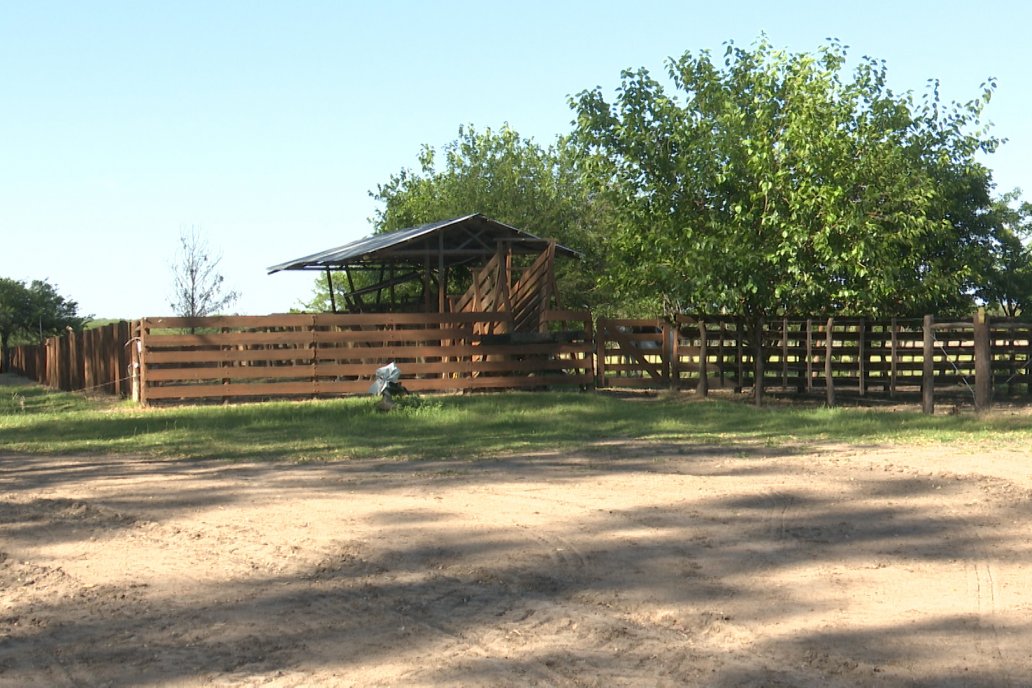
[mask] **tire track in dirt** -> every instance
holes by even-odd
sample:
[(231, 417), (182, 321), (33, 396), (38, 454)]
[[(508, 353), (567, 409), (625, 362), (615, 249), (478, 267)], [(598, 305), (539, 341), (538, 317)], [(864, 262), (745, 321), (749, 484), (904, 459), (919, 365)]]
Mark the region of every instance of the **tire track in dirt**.
[[(507, 567), (469, 567), (458, 558), (449, 558), (444, 550), (435, 554), (436, 564), (421, 569), (403, 556), (387, 551), (368, 551), (365, 544), (349, 541), (328, 557), (306, 579), (296, 595), (307, 600), (303, 615), (287, 609), (291, 625), (302, 637), (335, 638), (341, 619), (356, 619), (366, 628), (366, 640), (376, 646), (398, 638), (407, 639), (408, 648), (402, 652), (407, 666), (395, 668), (400, 681), (439, 682), (434, 677), (452, 662), (477, 663), (480, 671), (507, 676), (512, 664), (499, 654), (498, 645), (515, 647), (524, 635), (531, 636), (534, 631), (519, 628), (537, 614), (553, 583), (543, 585), (537, 578)], [(521, 676), (544, 685), (564, 685), (565, 679), (545, 663), (532, 660), (521, 662)]]

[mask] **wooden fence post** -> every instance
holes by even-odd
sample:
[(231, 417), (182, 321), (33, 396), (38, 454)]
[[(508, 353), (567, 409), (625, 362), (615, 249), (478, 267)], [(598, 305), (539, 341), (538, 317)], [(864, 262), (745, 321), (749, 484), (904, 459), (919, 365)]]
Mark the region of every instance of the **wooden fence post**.
[(806, 382), (805, 387), (807, 392), (812, 392), (813, 376), (813, 322), (812, 318), (807, 318), (806, 323), (806, 368), (805, 372), (806, 378)]
[(130, 348), (136, 345), (132, 340), (132, 332), (129, 321), (119, 321), (115, 327), (114, 345), (116, 349), (112, 354), (115, 371), (115, 393), (122, 397), (128, 397), (131, 387), (127, 378), (131, 378), (132, 374)]
[(987, 316), (984, 308), (980, 308), (974, 315), (975, 387), (975, 412), (987, 411), (990, 407), (991, 403), (992, 375), (992, 359), (989, 324)]
[(866, 318), (860, 318), (858, 326), (858, 374), (859, 396), (862, 398), (866, 396), (867, 389), (868, 359), (868, 354), (866, 324)]
[(708, 396), (708, 360), (707, 331), (705, 321), (700, 319), (698, 325), (700, 339), (699, 360), (699, 381), (696, 389), (697, 393), (704, 397)]
[(1025, 380), (1026, 384), (1025, 393), (1027, 397), (1032, 397), (1032, 327), (1027, 332), (1026, 337)]
[[(597, 381), (596, 361), (593, 354), (595, 342), (595, 336), (594, 323), (592, 318), (590, 312), (586, 312), (584, 317), (583, 324), (586, 342), (588, 351), (582, 352), (579, 357), (583, 364), (588, 376)], [(463, 344), (467, 346), (472, 346), (473, 332), (472, 323), (468, 326), (463, 328)], [(463, 359), (469, 361), (470, 365), (469, 373), (464, 375), (463, 378), (468, 380), (472, 375), (472, 355)], [(573, 355), (577, 357), (578, 353)]]
[(97, 329), (87, 330), (82, 332), (82, 347), (80, 352), (80, 356), (82, 360), (82, 387), (91, 392), (98, 386), (99, 375), (100, 371), (95, 364), (96, 360), (96, 337)]
[(677, 341), (679, 337), (678, 327), (676, 321), (670, 322), (663, 320), (660, 325), (662, 339), (661, 350), (661, 361), (665, 362), (661, 370), (662, 375), (666, 377), (667, 386), (672, 390), (676, 389), (678, 372), (677, 357)]
[[(726, 327), (725, 319), (721, 318), (719, 322), (719, 333), (717, 358), (718, 362), (718, 375), (721, 388), (725, 386), (725, 349)], [(1032, 372), (1030, 372), (1030, 380), (1032, 380)]]
[(781, 366), (782, 388), (788, 388), (788, 360), (789, 350), (788, 319), (785, 315), (782, 320), (781, 337)]
[(745, 383), (744, 378), (744, 319), (740, 317), (735, 319), (736, 333), (736, 383), (734, 387), (735, 394), (741, 393), (744, 388)]
[(595, 338), (596, 336), (595, 372), (596, 388), (605, 388), (605, 340), (607, 332), (606, 320), (601, 318), (596, 322)]
[(147, 404), (146, 370), (147, 364), (147, 336), (149, 329), (149, 322), (145, 319), (138, 322), (137, 360), (138, 362), (136, 377), (138, 387), (137, 400), (142, 406)]
[(891, 320), (891, 350), (890, 373), (888, 388), (890, 398), (895, 398), (898, 379), (898, 325), (897, 320), (894, 316)]
[(926, 314), (923, 321), (923, 343), (922, 376), (922, 411), (926, 414), (934, 414), (934, 408), (934, 317)]
[(754, 320), (754, 349), (753, 353), (754, 359), (754, 402), (756, 406), (762, 406), (763, 402), (764, 388), (764, 376), (765, 366), (763, 344), (763, 338), (764, 318), (761, 316)]
[(825, 359), (826, 397), (826, 402), (829, 407), (835, 407), (835, 391), (833, 375), (832, 355), (833, 351), (833, 338), (832, 333), (834, 322), (834, 317), (829, 317), (826, 322), (825, 337)]

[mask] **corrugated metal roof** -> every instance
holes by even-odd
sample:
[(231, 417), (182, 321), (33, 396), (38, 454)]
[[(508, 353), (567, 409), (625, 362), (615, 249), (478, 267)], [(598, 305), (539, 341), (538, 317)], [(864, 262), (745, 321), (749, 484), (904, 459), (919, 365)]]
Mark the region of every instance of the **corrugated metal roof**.
[[(530, 242), (545, 242), (545, 240), (523, 231), (479, 214), (473, 214), (457, 218), (429, 223), (388, 233), (374, 235), (337, 247), (299, 258), (267, 268), (269, 274), (284, 270), (294, 270), (336, 268), (363, 258), (375, 258), (375, 254), (392, 249), (445, 229), (471, 222), (486, 226), (501, 235)], [(572, 257), (579, 257), (578, 252), (558, 245), (556, 249)]]

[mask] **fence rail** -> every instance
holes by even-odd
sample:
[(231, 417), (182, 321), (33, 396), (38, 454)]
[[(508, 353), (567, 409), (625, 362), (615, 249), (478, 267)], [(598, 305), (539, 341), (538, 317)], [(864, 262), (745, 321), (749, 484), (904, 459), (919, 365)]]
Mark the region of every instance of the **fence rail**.
[(988, 408), (994, 393), (1032, 400), (1032, 323), (989, 319), (981, 312), (968, 321), (935, 322), (934, 318), (873, 320), (860, 318), (770, 319), (757, 326), (740, 318), (679, 315), (673, 319), (593, 319), (587, 311), (546, 312), (539, 332), (508, 332), (505, 313), (225, 316), (196, 319), (148, 318), (50, 338), (44, 345), (12, 348), (11, 369), (51, 387), (128, 396), (143, 402), (250, 399), (366, 393), (376, 368), (393, 361), (402, 369), (404, 386), (413, 391), (456, 391), (564, 386), (657, 389), (693, 389), (705, 395), (713, 386), (744, 390), (768, 389), (825, 395), (831, 405), (840, 390), (865, 396), (921, 393), (923, 410), (933, 412), (936, 391), (957, 390), (970, 395), (977, 408)]

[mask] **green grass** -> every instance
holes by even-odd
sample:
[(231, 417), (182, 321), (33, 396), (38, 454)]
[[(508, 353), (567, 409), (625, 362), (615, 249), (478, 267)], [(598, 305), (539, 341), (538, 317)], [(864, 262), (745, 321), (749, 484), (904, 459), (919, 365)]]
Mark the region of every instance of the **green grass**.
[(317, 461), (377, 457), (396, 459), (474, 459), (512, 453), (577, 448), (604, 440), (634, 439), (716, 444), (755, 443), (771, 446), (813, 441), (830, 441), (856, 444), (960, 442), (1028, 443), (1032, 438), (1032, 414), (933, 416), (887, 410), (806, 408), (780, 405), (760, 409), (739, 402), (692, 400), (691, 396), (664, 395), (654, 398), (629, 398), (601, 393), (516, 393), (462, 396), (424, 397), (420, 405), (400, 406), (388, 414), (375, 411), (371, 398), (194, 407), (138, 408), (128, 402), (90, 401), (78, 395), (48, 392), (37, 386), (0, 384), (0, 450), (49, 454), (72, 453), (111, 453), (187, 459)]

